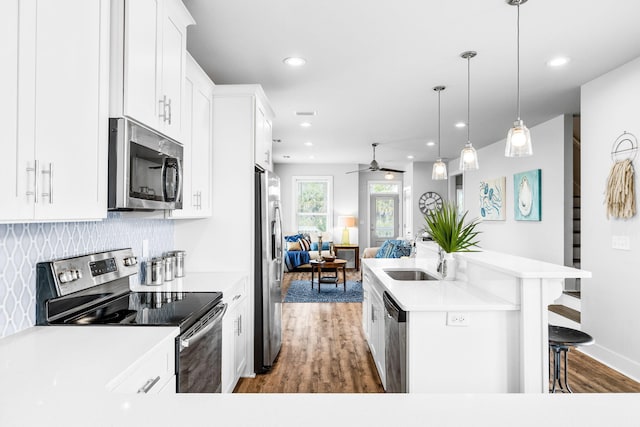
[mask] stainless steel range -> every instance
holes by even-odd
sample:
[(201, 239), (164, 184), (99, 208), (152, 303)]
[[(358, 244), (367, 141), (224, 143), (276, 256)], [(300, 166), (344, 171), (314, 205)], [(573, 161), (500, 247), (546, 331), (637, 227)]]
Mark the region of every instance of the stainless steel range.
[(138, 273), (137, 260), (131, 249), (121, 249), (69, 258), (37, 263), (36, 324), (41, 325), (78, 325), (176, 326), (180, 328), (180, 334), (176, 339), (176, 375), (177, 393), (219, 393), (221, 388), (222, 319), (227, 305), (221, 303), (222, 292), (130, 292), (128, 277)]

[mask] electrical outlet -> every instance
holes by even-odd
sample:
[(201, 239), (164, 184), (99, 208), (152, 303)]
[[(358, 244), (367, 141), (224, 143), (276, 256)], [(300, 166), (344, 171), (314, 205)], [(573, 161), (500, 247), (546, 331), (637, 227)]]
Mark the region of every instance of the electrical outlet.
[(447, 312), (447, 326), (470, 326), (470, 313), (466, 312)]
[(628, 236), (612, 236), (612, 248), (615, 249), (626, 250), (630, 250), (630, 237)]

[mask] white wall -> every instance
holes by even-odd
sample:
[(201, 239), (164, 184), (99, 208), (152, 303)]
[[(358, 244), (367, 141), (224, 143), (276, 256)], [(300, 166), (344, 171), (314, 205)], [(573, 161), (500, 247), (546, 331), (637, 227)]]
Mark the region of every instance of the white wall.
[[(464, 177), (464, 186), (465, 208), (469, 211), (468, 219), (480, 217), (479, 202), (479, 181), (506, 176), (506, 221), (484, 221), (478, 228), (483, 232), (480, 236), (480, 245), (482, 249), (493, 250), (564, 265), (564, 182), (565, 178), (564, 157), (564, 146), (572, 140), (567, 141), (567, 128), (572, 129), (572, 116), (560, 116), (530, 129), (533, 142), (533, 156), (522, 158), (505, 158), (504, 153), (505, 139), (478, 150), (480, 170), (465, 172)], [(514, 216), (514, 191), (513, 174), (533, 169), (542, 169), (542, 204), (541, 221), (515, 221)], [(449, 162), (450, 172), (458, 170), (458, 159)], [(505, 135), (509, 128), (505, 127)]]
[[(348, 174), (345, 172), (359, 169), (357, 164), (276, 164), (273, 171), (280, 177), (281, 185), (281, 197), (283, 209), (283, 231), (288, 232), (295, 232), (293, 222), (294, 199), (293, 176), (333, 176), (333, 226), (334, 242), (341, 242), (343, 229), (338, 222), (338, 217), (345, 215), (355, 215), (359, 224), (361, 220), (358, 208), (358, 187), (359, 173)], [(358, 227), (350, 228), (350, 243), (358, 244)]]
[[(640, 221), (637, 215), (630, 220), (607, 219), (603, 203), (606, 180), (612, 165), (610, 154), (614, 141), (625, 130), (640, 138), (640, 58), (583, 85), (581, 95), (581, 131), (582, 135), (581, 166), (583, 173), (581, 178), (582, 268), (593, 272), (593, 278), (582, 281), (582, 329), (594, 337), (597, 344), (584, 349), (606, 363), (636, 378), (640, 378), (640, 340), (637, 335), (640, 328), (640, 318), (637, 314), (640, 297), (638, 262), (640, 258)], [(632, 250), (616, 250), (611, 247), (612, 236), (629, 236)], [(638, 193), (637, 162), (636, 158), (636, 173), (635, 188)]]
[(431, 175), (432, 177), (433, 162), (414, 162), (412, 169), (412, 180), (411, 184), (413, 192), (413, 235), (417, 236), (420, 231), (425, 226), (424, 215), (419, 208), (419, 200), (421, 195), (428, 191), (432, 191), (438, 193), (444, 201), (448, 200), (448, 180), (438, 181), (432, 180)]

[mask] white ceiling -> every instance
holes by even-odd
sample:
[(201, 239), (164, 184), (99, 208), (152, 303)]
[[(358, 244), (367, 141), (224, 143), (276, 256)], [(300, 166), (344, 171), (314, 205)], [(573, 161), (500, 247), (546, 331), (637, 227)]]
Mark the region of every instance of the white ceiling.
[[(507, 5), (504, 0), (315, 0), (183, 0), (198, 24), (189, 28), (188, 49), (216, 84), (261, 83), (277, 116), (273, 130), (275, 163), (370, 163), (372, 142), (380, 142), (376, 156), (382, 167), (405, 164), (410, 153), (419, 161), (433, 161), (437, 156), (437, 147), (427, 148), (426, 141), (437, 140), (437, 94), (431, 89), (438, 84), (448, 87), (442, 93), (442, 157), (455, 158), (466, 141), (466, 130), (453, 127), (455, 122), (467, 120), (467, 63), (459, 54), (472, 49), (479, 53), (471, 62), (471, 141), (477, 148), (503, 139), (516, 117), (516, 7)], [(529, 128), (563, 113), (579, 113), (579, 86), (640, 56), (640, 1), (572, 0), (531, 0), (521, 6), (521, 73), (522, 117)], [(295, 111), (318, 111), (309, 128), (300, 127)], [(547, 68), (546, 61), (560, 54), (572, 58), (568, 65), (560, 69)], [(295, 69), (282, 63), (283, 58), (291, 56), (304, 57), (308, 63)]]

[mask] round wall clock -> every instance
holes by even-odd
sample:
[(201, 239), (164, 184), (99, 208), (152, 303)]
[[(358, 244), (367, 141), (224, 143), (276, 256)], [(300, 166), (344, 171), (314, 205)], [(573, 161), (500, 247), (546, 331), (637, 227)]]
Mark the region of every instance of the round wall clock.
[(430, 191), (421, 195), (419, 201), (419, 208), (422, 213), (425, 214), (436, 211), (441, 209), (443, 202), (441, 196), (437, 193)]

